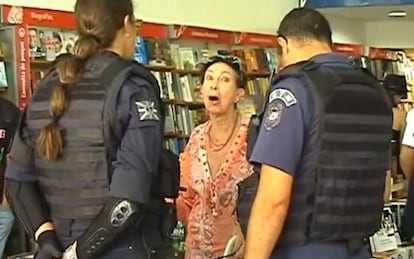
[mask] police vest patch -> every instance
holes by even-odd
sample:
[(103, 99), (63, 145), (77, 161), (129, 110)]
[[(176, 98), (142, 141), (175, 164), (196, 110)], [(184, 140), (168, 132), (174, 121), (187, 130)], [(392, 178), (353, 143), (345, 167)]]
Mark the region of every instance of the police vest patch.
[(151, 101), (136, 101), (135, 103), (137, 106), (137, 110), (139, 114), (140, 118), (141, 121), (148, 120), (154, 120), (159, 121), (159, 117), (157, 109), (153, 106), (155, 106), (155, 103)]
[(268, 131), (276, 127), (280, 122), (282, 114), (284, 108), (287, 108), (297, 103), (297, 100), (295, 96), (291, 91), (287, 89), (280, 88), (271, 92), (269, 96), (268, 105), (263, 124), (265, 129)]
[(286, 107), (289, 107), (297, 103), (297, 100), (295, 96), (290, 90), (281, 88), (279, 89), (277, 89), (272, 92), (269, 97), (269, 104), (276, 100), (279, 100), (283, 102)]
[(284, 104), (280, 100), (276, 100), (268, 104), (268, 107), (267, 112), (265, 116), (266, 116), (263, 123), (265, 129), (268, 131), (272, 129), (277, 126), (280, 122), (281, 116), (282, 116), (282, 112), (284, 108)]

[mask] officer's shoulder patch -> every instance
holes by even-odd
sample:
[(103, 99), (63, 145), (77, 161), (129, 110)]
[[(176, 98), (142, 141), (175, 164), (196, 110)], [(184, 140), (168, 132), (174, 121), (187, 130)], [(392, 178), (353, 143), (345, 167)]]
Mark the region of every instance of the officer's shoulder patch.
[(156, 107), (155, 106), (155, 102), (146, 100), (147, 101), (136, 101), (135, 103), (137, 107), (137, 110), (141, 121), (149, 120), (153, 120), (158, 121), (160, 120), (158, 111)]
[(284, 105), (282, 101), (280, 100), (273, 100), (275, 101), (269, 103), (268, 105), (267, 112), (266, 112), (263, 124), (264, 128), (268, 131), (276, 127), (280, 122), (282, 114), (283, 108), (284, 110)]
[(269, 104), (271, 104), (273, 102), (278, 100), (283, 102), (286, 107), (289, 107), (297, 103), (297, 100), (295, 96), (290, 90), (283, 88), (279, 88), (272, 91), (269, 96)]

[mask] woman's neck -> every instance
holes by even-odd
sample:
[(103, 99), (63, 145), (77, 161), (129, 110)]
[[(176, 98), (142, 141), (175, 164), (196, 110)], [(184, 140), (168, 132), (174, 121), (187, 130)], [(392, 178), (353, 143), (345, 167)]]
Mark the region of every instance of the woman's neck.
[(236, 110), (232, 110), (232, 111), (219, 115), (210, 115), (211, 130), (215, 133), (222, 134), (232, 130), (233, 127), (237, 120), (238, 115), (238, 111)]

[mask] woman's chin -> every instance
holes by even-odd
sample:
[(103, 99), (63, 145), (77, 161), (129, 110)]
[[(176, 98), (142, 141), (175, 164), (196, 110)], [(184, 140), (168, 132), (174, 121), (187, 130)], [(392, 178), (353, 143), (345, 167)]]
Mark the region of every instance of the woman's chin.
[(205, 106), (206, 111), (210, 114), (220, 112), (221, 110), (220, 106), (216, 104), (208, 103), (210, 102), (205, 102), (204, 106)]
[(217, 116), (225, 113), (225, 111), (222, 111), (224, 110), (217, 108), (219, 107), (213, 107), (215, 108), (206, 109), (209, 115)]
[(232, 106), (228, 105), (218, 104), (214, 104), (206, 103), (205, 106), (206, 110), (209, 115), (217, 116), (222, 115), (227, 113), (231, 110)]
[(221, 109), (210, 109), (212, 110), (207, 110), (207, 111), (209, 115), (209, 116), (213, 116), (216, 117), (221, 116), (227, 113), (228, 111)]

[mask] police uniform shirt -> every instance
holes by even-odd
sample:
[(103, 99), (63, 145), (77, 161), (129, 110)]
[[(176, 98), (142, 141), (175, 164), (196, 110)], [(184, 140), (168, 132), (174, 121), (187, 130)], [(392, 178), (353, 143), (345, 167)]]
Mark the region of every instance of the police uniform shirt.
[[(114, 169), (114, 173), (111, 184), (111, 192), (112, 196), (130, 199), (137, 202), (145, 204), (149, 202), (152, 184), (152, 180), (158, 173), (159, 160), (163, 137), (161, 134), (161, 126), (157, 100), (155, 92), (151, 92), (143, 88), (137, 90), (132, 81), (130, 81), (122, 88), (120, 97), (118, 100), (118, 112), (121, 123), (128, 126), (123, 138), (119, 149), (117, 153), (117, 160), (113, 163)], [(142, 79), (138, 79), (143, 84), (147, 84)]]
[[(270, 87), (269, 103), (264, 114), (263, 120), (259, 135), (251, 156), (250, 161), (255, 164), (265, 164), (280, 169), (296, 178), (301, 176), (302, 172), (295, 171), (302, 156), (302, 152), (308, 152), (312, 147), (305, 145), (305, 130), (311, 121), (314, 109), (312, 105), (311, 96), (308, 96), (302, 82), (296, 78), (287, 78)], [(336, 243), (310, 242), (303, 246), (297, 246), (278, 248), (276, 253), (270, 258), (285, 259), (295, 259), (299, 258), (308, 259), (362, 259), (369, 258), (365, 251), (361, 254), (349, 255), (346, 243)], [(312, 60), (317, 63), (328, 66), (351, 66), (347, 57), (339, 54), (331, 53), (315, 56)]]
[[(143, 79), (137, 78), (129, 78), (121, 89), (117, 102), (117, 111), (119, 122), (126, 126), (126, 130), (122, 138), (122, 141), (117, 152), (117, 159), (113, 164), (114, 168), (110, 190), (110, 194), (115, 197), (124, 198), (141, 203), (148, 203), (150, 199), (150, 191), (152, 178), (157, 172), (162, 142), (160, 118), (158, 113), (156, 91), (151, 91), (149, 87), (136, 87), (142, 84), (149, 85)], [(15, 142), (13, 146), (12, 156), (5, 174), (7, 178), (19, 181), (37, 181), (37, 177), (34, 171), (33, 160), (33, 149), (25, 143), (33, 143), (33, 140), (29, 137), (31, 133), (24, 125), (21, 129), (21, 134), (16, 134)]]

